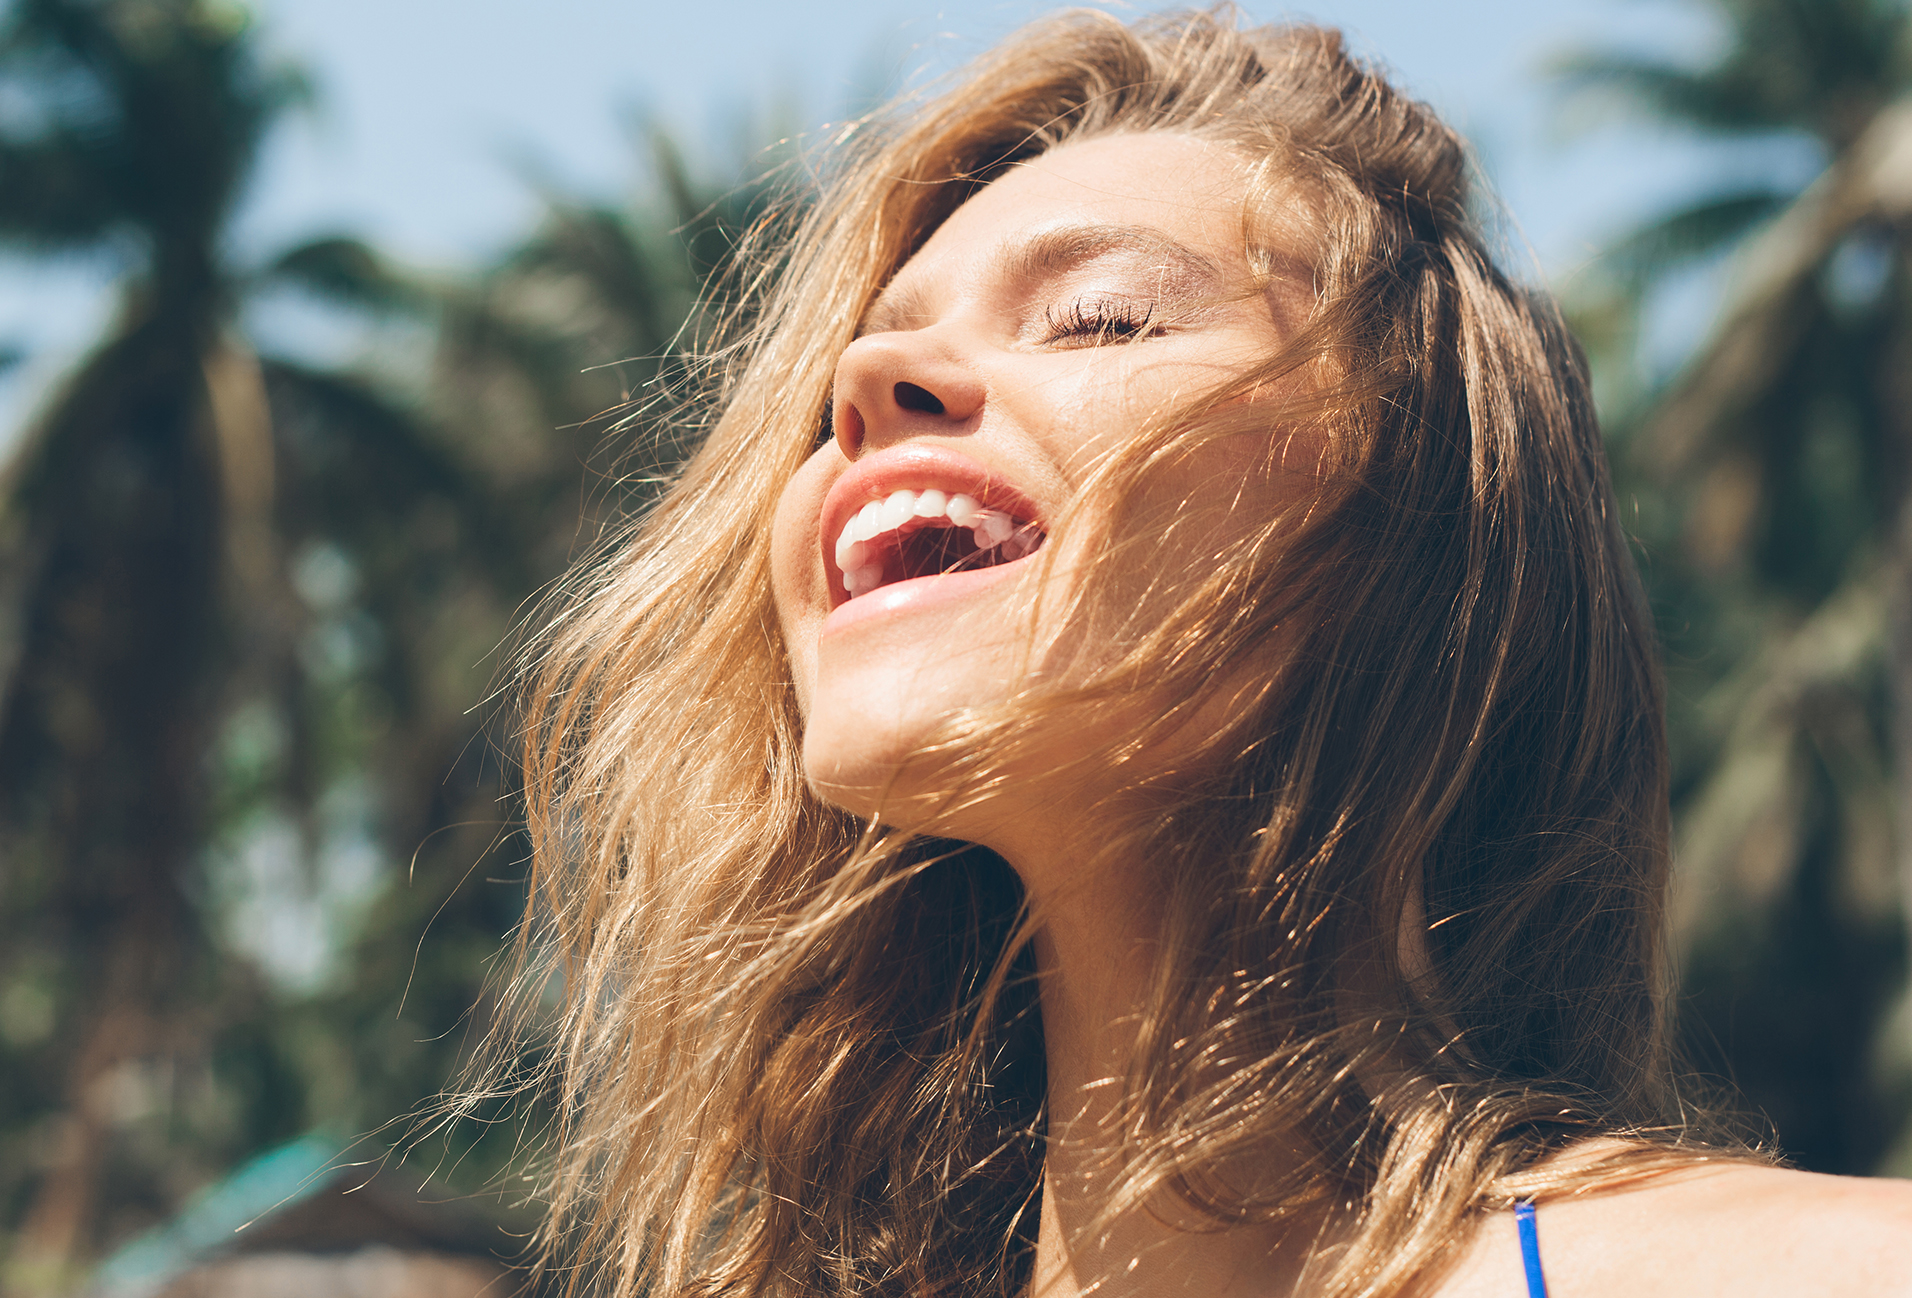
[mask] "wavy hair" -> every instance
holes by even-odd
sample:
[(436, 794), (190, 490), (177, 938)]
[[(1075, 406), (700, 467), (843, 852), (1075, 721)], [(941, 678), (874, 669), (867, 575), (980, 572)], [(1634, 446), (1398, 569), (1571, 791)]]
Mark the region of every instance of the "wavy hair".
[[(1177, 743), (1176, 778), (1112, 826), (1105, 848), (1156, 863), (1165, 935), (1119, 1107), (1127, 1200), (1173, 1190), (1224, 1224), (1339, 1204), (1353, 1243), (1318, 1262), (1322, 1294), (1391, 1296), (1442, 1265), (1471, 1215), (1519, 1196), (1589, 1186), (1706, 1155), (1678, 1126), (1665, 1052), (1662, 917), (1668, 826), (1661, 696), (1651, 632), (1608, 482), (1582, 359), (1551, 303), (1498, 271), (1474, 219), (1460, 138), (1317, 27), (1240, 28), (1224, 14), (1174, 14), (1129, 26), (1083, 11), (1034, 25), (983, 58), (945, 92), (862, 120), (830, 142), (821, 196), (792, 231), (759, 230), (743, 271), (748, 324), (715, 353), (709, 431), (653, 509), (569, 585), (525, 675), (525, 770), (535, 862), (522, 1012), (556, 1019), (547, 1078), (559, 1096), (546, 1242), (577, 1288), (620, 1295), (965, 1295), (1017, 1292), (1027, 1281), (1045, 1138), (1042, 1044), (1023, 891), (1003, 860), (918, 824), (908, 833), (825, 806), (806, 786), (791, 669), (770, 594), (769, 516), (825, 427), (835, 365), (874, 296), (953, 209), (1002, 170), (1073, 139), (1172, 130), (1227, 144), (1243, 160), (1250, 259), (1275, 276), (1273, 248), (1301, 249), (1314, 300), (1306, 328), (1253, 373), (1153, 420), (1096, 474), (1104, 556), (1064, 598), (1064, 621), (1096, 628), (1094, 659), (1066, 682), (1033, 678), (1009, 705), (953, 718), (932, 747), (954, 803), (984, 797), (1043, 726), (1092, 723), (1145, 683), (1161, 715), (1084, 749), (1079, 761), (1119, 788), (1139, 754)], [(1125, 547), (1215, 545), (1129, 510), (1139, 483), (1207, 439), (1257, 428), (1270, 453), (1302, 425), (1326, 435), (1321, 483), (1305, 505), (1204, 556), (1206, 575), (1143, 603), (1114, 599), (1111, 571), (1147, 571)], [(1210, 1171), (1299, 1131), (1306, 1153), (1279, 1182), (1232, 1187)], [(1625, 1137), (1569, 1174), (1547, 1156), (1590, 1134)], [(1073, 509), (1057, 528), (1099, 526)]]

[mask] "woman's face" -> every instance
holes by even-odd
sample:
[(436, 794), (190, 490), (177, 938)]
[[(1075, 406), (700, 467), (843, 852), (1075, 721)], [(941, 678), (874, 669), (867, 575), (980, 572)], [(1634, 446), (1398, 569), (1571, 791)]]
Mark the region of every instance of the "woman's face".
[[(1050, 525), (1102, 460), (1129, 442), (1146, 420), (1216, 388), (1273, 353), (1309, 308), (1305, 284), (1256, 285), (1244, 249), (1245, 164), (1228, 147), (1177, 133), (1108, 136), (1062, 146), (1009, 172), (960, 206), (881, 292), (836, 367), (832, 439), (812, 456), (783, 491), (774, 522), (774, 593), (806, 722), (804, 755), (809, 782), (825, 799), (867, 815), (887, 790), (886, 817), (909, 790), (892, 784), (900, 764), (958, 710), (1005, 701), (1036, 672), (1060, 670), (1059, 633), (1031, 619), (1040, 573), (1064, 593), (1089, 556), (1063, 549), (1039, 558)], [(1220, 443), (1145, 484), (1142, 509), (1175, 509), (1179, 526), (1243, 531), (1311, 482), (1312, 463), (1269, 469), (1266, 447)], [(1005, 826), (1054, 801), (1037, 761), (996, 810)], [(963, 834), (1015, 855), (1001, 834), (982, 824)]]

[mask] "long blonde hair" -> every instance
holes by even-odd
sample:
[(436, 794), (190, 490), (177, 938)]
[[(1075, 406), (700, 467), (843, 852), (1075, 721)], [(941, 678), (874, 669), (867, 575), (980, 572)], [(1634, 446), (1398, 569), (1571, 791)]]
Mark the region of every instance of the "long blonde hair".
[[(1264, 522), (1145, 623), (1110, 607), (1094, 570), (1070, 597), (1069, 618), (1099, 619), (1096, 662), (1071, 684), (1035, 681), (1006, 709), (954, 718), (937, 747), (956, 796), (983, 796), (1036, 727), (1091, 716), (1142, 681), (1169, 703), (1160, 722), (1085, 752), (1117, 784), (1129, 757), (1208, 710), (1217, 682), (1247, 680), (1147, 814), (1116, 825), (1111, 840), (1160, 864), (1166, 937), (1120, 1109), (1131, 1197), (1172, 1189), (1227, 1223), (1339, 1203), (1356, 1226), (1320, 1282), (1326, 1295), (1391, 1295), (1440, 1264), (1471, 1213), (1563, 1182), (1544, 1157), (1587, 1134), (1630, 1136), (1575, 1185), (1682, 1159), (1664, 1061), (1661, 911), (1668, 835), (1661, 705), (1651, 634), (1611, 497), (1581, 359), (1551, 304), (1497, 271), (1471, 216), (1463, 145), (1451, 131), (1314, 27), (1242, 29), (1214, 13), (1157, 17), (1130, 27), (1086, 11), (1036, 24), (986, 57), (946, 94), (861, 121), (835, 139), (821, 196), (789, 237), (760, 231), (741, 276), (746, 327), (713, 353), (715, 423), (653, 510), (570, 586), (526, 674), (525, 768), (535, 859), (523, 1012), (557, 1017), (547, 1074), (558, 1095), (547, 1245), (579, 1286), (617, 1295), (1009, 1294), (1025, 1284), (1044, 1144), (1042, 1046), (1020, 886), (1001, 859), (969, 845), (856, 821), (807, 791), (796, 697), (770, 594), (768, 517), (824, 430), (834, 368), (872, 298), (954, 207), (1004, 169), (1074, 138), (1168, 129), (1228, 143), (1251, 173), (1250, 255), (1279, 227), (1308, 250), (1316, 300), (1307, 328), (1259, 371), (1144, 430), (1098, 479), (1119, 506), (1153, 468), (1254, 418), (1271, 446), (1300, 423), (1327, 431), (1327, 470), (1307, 509)], [(1297, 1129), (1311, 1151), (1291, 1177), (1244, 1191), (1206, 1172)], [(1247, 387), (1290, 397), (1226, 405)]]

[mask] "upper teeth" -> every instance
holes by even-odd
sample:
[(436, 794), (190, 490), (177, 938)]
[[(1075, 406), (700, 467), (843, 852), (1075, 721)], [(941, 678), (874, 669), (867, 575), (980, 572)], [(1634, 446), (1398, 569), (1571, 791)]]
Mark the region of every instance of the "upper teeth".
[(846, 523), (835, 544), (835, 556), (847, 592), (853, 596), (881, 585), (883, 577), (881, 548), (868, 544), (881, 534), (899, 530), (914, 519), (947, 519), (950, 524), (970, 529), (975, 544), (980, 551), (1007, 544), (1016, 558), (1035, 548), (1036, 539), (1020, 533), (1010, 514), (983, 508), (976, 499), (964, 493), (949, 494), (933, 488), (919, 492), (901, 488), (882, 500), (869, 502)]

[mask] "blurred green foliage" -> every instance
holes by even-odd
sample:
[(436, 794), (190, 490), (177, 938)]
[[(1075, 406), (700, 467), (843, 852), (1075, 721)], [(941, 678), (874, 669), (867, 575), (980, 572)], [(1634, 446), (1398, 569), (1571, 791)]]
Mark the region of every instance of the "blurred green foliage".
[[(0, 12), (0, 93), (34, 111), (0, 119), (0, 241), (37, 253), (109, 250), (128, 265), (111, 331), (50, 399), (0, 477), (0, 1261), (6, 1289), (60, 1292), (93, 1260), (248, 1154), (318, 1125), (377, 1145), (452, 1077), (465, 1042), (488, 1027), (485, 981), (521, 914), (523, 842), (512, 820), (507, 641), (534, 601), (601, 529), (637, 509), (678, 454), (659, 393), (682, 368), (680, 339), (731, 238), (773, 192), (766, 183), (706, 195), (664, 141), (652, 149), (662, 200), (637, 212), (550, 198), (543, 224), (493, 268), (448, 282), (408, 274), (349, 237), (317, 239), (253, 267), (230, 262), (223, 230), (272, 123), (303, 96), (296, 73), (263, 65), (245, 13), (207, 0), (18, 0)], [(247, 303), (292, 294), (356, 315), (383, 363), (336, 371), (256, 351), (243, 330)], [(438, 1151), (465, 1186), (491, 1179), (522, 1137), (517, 1122), (469, 1126)], [(619, 459), (599, 454), (620, 418)]]
[[(1682, 955), (1682, 1032), (1692, 1064), (1732, 1083), (1796, 1161), (1824, 1172), (1912, 1171), (1912, 1008), (1905, 991), (1912, 848), (1895, 826), (1912, 823), (1912, 509), (1912, 19), (1903, 0), (1707, 0), (1725, 39), (1716, 58), (1696, 66), (1594, 52), (1560, 69), (1580, 106), (1618, 110), (1661, 129), (1734, 142), (1742, 162), (1719, 187), (1615, 243), (1569, 303), (1593, 353), (1617, 476), (1668, 651), (1676, 832), (1674, 924)], [(1642, 334), (1668, 289), (1698, 275), (1722, 287), (1710, 339), (1668, 379)], [(1809, 186), (1784, 187), (1800, 153), (1820, 160)]]
[[(107, 250), (127, 266), (111, 330), (45, 404), (0, 475), (0, 1289), (64, 1292), (91, 1262), (249, 1154), (317, 1126), (379, 1146), (448, 1080), (492, 1009), (485, 982), (521, 911), (524, 843), (513, 822), (508, 644), (550, 583), (642, 503), (683, 452), (670, 409), (737, 230), (800, 186), (702, 184), (666, 139), (649, 139), (649, 197), (628, 209), (548, 193), (541, 225), (493, 266), (453, 279), (415, 275), (347, 235), (314, 240), (253, 266), (232, 263), (223, 231), (272, 124), (306, 97), (296, 71), (264, 65), (244, 11), (208, 0), (14, 0), (0, 7), (0, 95), (31, 112), (0, 115), (0, 243), (45, 256)], [(1806, 1165), (1837, 1171), (1912, 1170), (1912, 1015), (1904, 999), (1912, 695), (1908, 465), (1912, 455), (1907, 8), (1884, 0), (1711, 0), (1730, 39), (1705, 67), (1588, 55), (1563, 69), (1578, 96), (1693, 131), (1817, 149), (1824, 171), (1804, 193), (1763, 184), (1725, 188), (1619, 242), (1569, 304), (1593, 354), (1620, 482), (1671, 658), (1685, 1035), (1700, 1066), (1732, 1077)], [(258, 351), (244, 330), (248, 304), (290, 295), (349, 315), (375, 341), (365, 364), (336, 370)], [(1714, 337), (1669, 379), (1642, 339), (1667, 283), (1731, 258)], [(509, 1164), (535, 1111), (456, 1131), (429, 1153), (452, 1185), (481, 1186)]]

